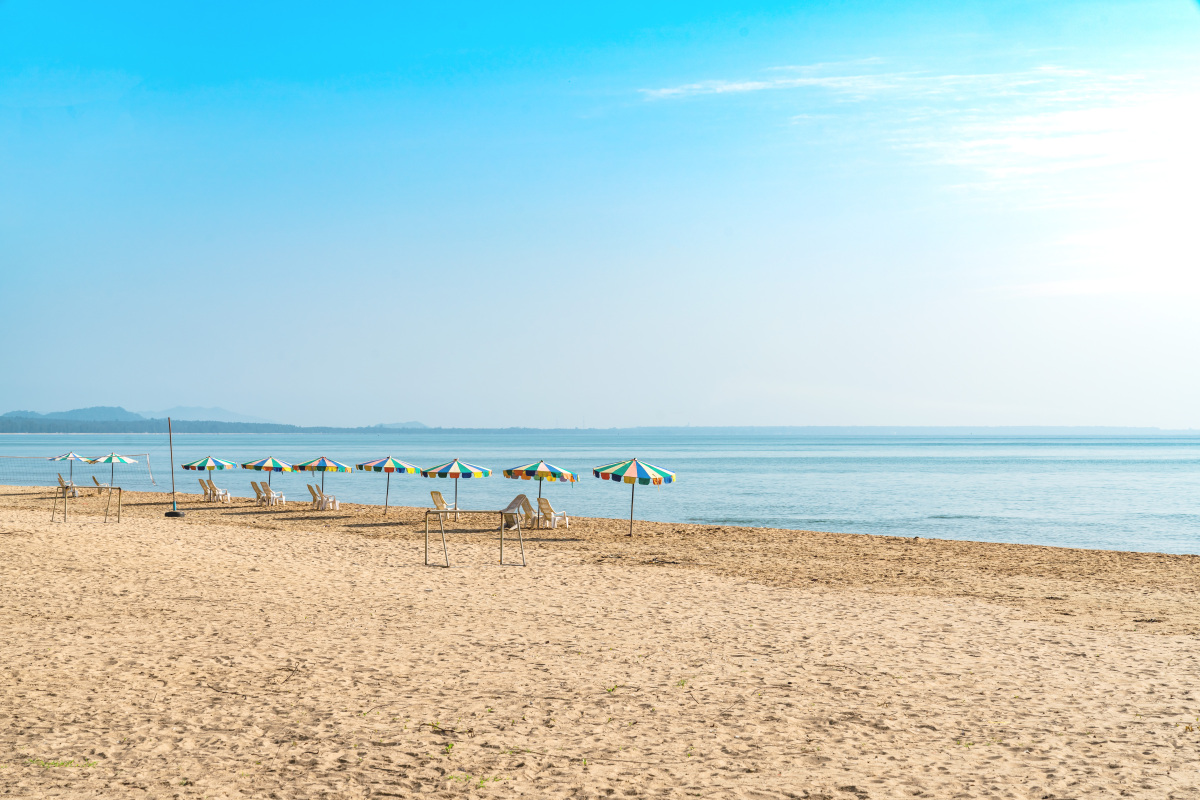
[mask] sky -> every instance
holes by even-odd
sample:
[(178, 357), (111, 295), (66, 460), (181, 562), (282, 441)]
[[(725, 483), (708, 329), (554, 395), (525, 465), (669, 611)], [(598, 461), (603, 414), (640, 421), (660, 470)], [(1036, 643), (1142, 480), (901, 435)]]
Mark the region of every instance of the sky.
[(0, 411), (215, 406), (295, 425), (364, 425), (414, 420), (437, 426), (838, 425), (1119, 425), (1200, 428), (1198, 219), (1200, 208), (1200, 10), (1194, 1), (670, 3), (543, 4), (67, 3), (0, 0), (0, 310), (7, 330), (0, 352)]

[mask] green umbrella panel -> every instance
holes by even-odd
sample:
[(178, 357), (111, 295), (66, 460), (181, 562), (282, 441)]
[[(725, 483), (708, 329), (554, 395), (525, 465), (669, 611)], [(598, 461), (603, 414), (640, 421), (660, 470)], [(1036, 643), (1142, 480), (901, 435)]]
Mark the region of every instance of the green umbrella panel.
[(115, 463), (127, 464), (138, 463), (136, 460), (131, 458), (114, 453), (109, 454), (95, 459), (91, 459), (89, 463), (95, 464), (102, 463), (110, 463), (111, 467), (110, 474), (110, 487), (115, 481)]

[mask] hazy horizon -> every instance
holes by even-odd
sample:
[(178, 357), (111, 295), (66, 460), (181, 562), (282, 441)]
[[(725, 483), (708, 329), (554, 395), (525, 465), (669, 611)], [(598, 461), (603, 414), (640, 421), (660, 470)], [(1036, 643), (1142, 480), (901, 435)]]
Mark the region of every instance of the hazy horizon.
[(876, 426), (1200, 428), (1195, 308), (1200, 289), (1192, 231), (1200, 208), (1200, 9), (1195, 2), (927, 2), (613, 4), (595, 8), (461, 4), (413, 8), (374, 3), (317, 15), (291, 5), (109, 6), (8, 1), (0, 4), (0, 295), (10, 346), (0, 349), (0, 408), (50, 411), (104, 404), (133, 410), (213, 406), (288, 424), (351, 426), (417, 420), (434, 427)]
[[(666, 430), (782, 432), (812, 431), (831, 435), (869, 433), (887, 435), (897, 431), (913, 435), (996, 433), (1014, 435), (1098, 435), (1181, 434), (1200, 433), (1198, 429), (1171, 429), (1149, 426), (1075, 426), (1053, 425), (1034, 426), (1012, 425), (985, 426), (889, 425), (746, 425), (589, 427), (506, 426), (486, 427), (458, 426), (428, 426), (418, 420), (404, 423), (375, 423), (358, 428), (381, 428), (391, 431), (512, 431), (519, 430), (542, 431), (643, 431)], [(176, 421), (244, 421), (244, 415), (221, 408), (205, 409), (219, 413), (209, 416), (175, 416)], [(104, 421), (104, 417), (85, 417), (79, 414), (69, 418), (53, 416), (73, 411), (83, 411), (90, 407), (35, 414), (45, 418)], [(293, 423), (253, 418), (254, 423), (289, 425)], [(0, 411), (0, 417), (10, 416), (24, 410)], [(61, 435), (97, 435), (101, 433), (66, 432)], [(158, 433), (120, 433), (115, 435), (162, 435)], [(24, 435), (59, 435), (39, 432)], [(155, 417), (143, 416), (147, 419), (161, 419), (168, 414)], [(335, 427), (339, 426), (317, 425), (311, 427)]]

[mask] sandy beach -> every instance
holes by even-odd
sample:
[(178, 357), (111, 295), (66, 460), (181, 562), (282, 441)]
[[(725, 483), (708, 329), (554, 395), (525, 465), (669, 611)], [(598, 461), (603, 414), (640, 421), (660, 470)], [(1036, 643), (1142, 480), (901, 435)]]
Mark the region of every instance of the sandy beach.
[(318, 512), (298, 503), (264, 511), (243, 500), (221, 507), (184, 495), (185, 520), (164, 519), (168, 495), (128, 494), (120, 523), (103, 524), (100, 498), (72, 500), (70, 522), (51, 522), (48, 491), (5, 487), (0, 488), (0, 686), (0, 794), (10, 797), (364, 798), (417, 796), (913, 798), (1200, 797), (1200, 669), (1195, 639), (1200, 627), (1200, 557), (641, 522), (632, 541), (623, 520), (573, 519), (570, 527), (528, 532), (525, 568), (499, 565), (495, 515), (467, 515), (449, 528), (450, 569), (422, 566), (423, 509), (344, 505), (340, 512)]

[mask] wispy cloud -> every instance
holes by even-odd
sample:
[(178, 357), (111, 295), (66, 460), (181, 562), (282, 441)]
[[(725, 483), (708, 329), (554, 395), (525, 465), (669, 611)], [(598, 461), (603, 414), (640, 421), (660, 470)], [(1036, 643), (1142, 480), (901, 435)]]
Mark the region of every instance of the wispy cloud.
[(1192, 228), (1200, 207), (1194, 187), (1200, 183), (1200, 64), (1181, 69), (1136, 72), (1044, 64), (1012, 71), (948, 73), (888, 70), (883, 62), (777, 67), (747, 79), (709, 80), (643, 91), (645, 99), (663, 102), (697, 97), (794, 90), (797, 98), (789, 120), (805, 124), (806, 136), (828, 135), (832, 148), (872, 148), (875, 158), (895, 157), (932, 168), (928, 175), (947, 191), (1010, 211), (1089, 210), (1086, 224), (1054, 246), (1059, 257), (1053, 274), (1044, 280), (997, 287), (1004, 295), (1028, 297), (1149, 294), (1175, 296), (1200, 294), (1200, 271), (1195, 270)]
[(825, 89), (843, 94), (866, 97), (894, 87), (893, 77), (886, 73), (868, 72), (845, 72), (850, 68), (877, 64), (877, 58), (831, 64), (791, 65), (768, 67), (763, 77), (736, 79), (713, 79), (655, 89), (641, 89), (641, 95), (648, 100), (675, 100), (679, 98), (706, 95), (737, 95), (751, 92), (814, 88)]
[(862, 68), (883, 65), (883, 59), (863, 59), (847, 62), (828, 62), (809, 65), (788, 65), (765, 68), (763, 77), (732, 79), (711, 79), (667, 87), (640, 89), (641, 94), (648, 100), (676, 99), (698, 96), (774, 91), (815, 87), (865, 97), (891, 95), (897, 97), (950, 100), (986, 92), (991, 99), (1023, 95), (1032, 90), (1055, 90), (1055, 85), (1067, 80), (1077, 80), (1091, 76), (1087, 71), (1068, 69), (1051, 65), (1023, 71), (968, 74), (934, 74), (920, 71), (890, 72)]
[[(665, 101), (696, 97), (793, 90), (816, 90), (841, 102), (863, 103), (842, 111), (849, 123), (878, 143), (918, 161), (966, 170), (965, 184), (992, 189), (1070, 172), (1095, 172), (1100, 169), (1182, 159), (1193, 162), (1194, 138), (1200, 125), (1200, 94), (1194, 90), (1199, 74), (1148, 74), (1088, 69), (1051, 64), (1010, 71), (958, 73), (888, 71), (880, 58), (854, 62), (772, 67), (756, 78), (714, 79), (641, 91), (646, 100)], [(801, 91), (792, 120), (837, 123), (828, 106)], [(1047, 202), (1064, 200), (1047, 191)]]
[(709, 80), (669, 87), (640, 90), (644, 97), (651, 100), (661, 100), (706, 95), (734, 94), (815, 87), (851, 95), (865, 97), (896, 87), (895, 75), (878, 74), (817, 75), (813, 73), (830, 65), (814, 65), (810, 67), (772, 67), (771, 72), (798, 70), (806, 74), (738, 80)]

